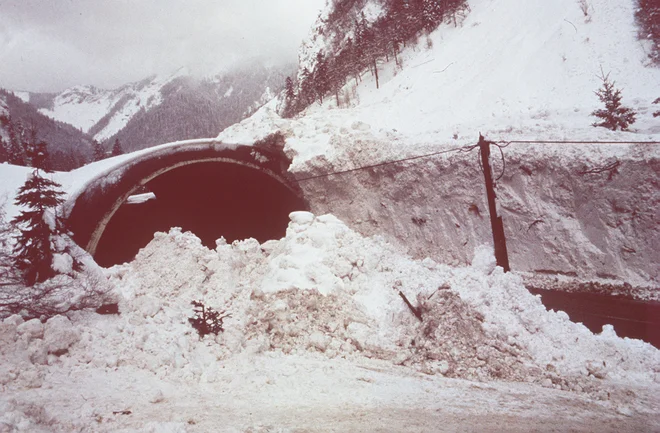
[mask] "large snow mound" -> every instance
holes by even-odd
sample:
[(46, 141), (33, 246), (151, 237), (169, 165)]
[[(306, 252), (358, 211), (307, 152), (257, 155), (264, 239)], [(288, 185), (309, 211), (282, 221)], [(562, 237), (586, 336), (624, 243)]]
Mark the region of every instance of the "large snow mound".
[[(42, 326), (13, 316), (2, 322), (2, 382), (7, 386), (39, 386), (48, 370), (62, 364), (72, 369), (134, 367), (160, 376), (213, 383), (223, 364), (218, 361), (242, 354), (255, 354), (271, 351), (297, 355), (313, 354), (325, 358), (376, 358), (429, 373), (478, 380), (502, 379), (537, 383), (562, 389), (600, 393), (607, 379), (634, 384), (653, 384), (660, 371), (660, 352), (645, 342), (618, 338), (609, 326), (596, 336), (561, 312), (546, 311), (538, 298), (528, 293), (519, 278), (496, 268), (487, 249), (478, 249), (472, 267), (452, 268), (429, 260), (414, 261), (378, 237), (363, 238), (331, 215), (317, 216), (306, 213), (294, 213), (285, 238), (261, 244), (251, 239), (228, 245), (221, 238), (215, 251), (205, 248), (196, 236), (173, 229), (167, 234), (160, 232), (132, 263), (114, 267), (107, 272), (120, 294), (120, 317), (72, 312), (70, 319), (55, 317)], [(232, 315), (223, 321), (225, 332), (200, 338), (187, 320), (192, 314), (192, 299)], [(403, 301), (401, 293), (422, 313), (420, 322)]]
[[(291, 399), (310, 381), (329, 385), (343, 374), (353, 375), (368, 385), (404, 392), (419, 405), (430, 376), (464, 379), (499, 383), (525, 382), (549, 399), (541, 387), (572, 392), (561, 397), (595, 403), (621, 416), (648, 415), (654, 403), (648, 399), (660, 381), (660, 351), (642, 341), (618, 338), (609, 326), (596, 336), (561, 312), (546, 311), (538, 298), (527, 292), (518, 276), (504, 273), (496, 266), (489, 248), (477, 248), (471, 267), (451, 268), (428, 259), (415, 261), (381, 238), (359, 236), (334, 216), (295, 212), (284, 239), (260, 244), (252, 239), (227, 244), (220, 238), (214, 251), (204, 247), (196, 236), (178, 229), (156, 234), (153, 241), (130, 263), (106, 270), (119, 300), (120, 315), (104, 316), (89, 312), (74, 312), (49, 319), (45, 324), (36, 319), (25, 322), (17, 314), (0, 322), (0, 409), (0, 423), (20, 431), (65, 431), (85, 429), (94, 424), (101, 432), (118, 428), (121, 416), (140, 410), (131, 421), (147, 431), (187, 431), (185, 423), (158, 423), (144, 414), (168, 420), (158, 409), (158, 404), (181, 404), (188, 394), (213, 391), (213, 402), (228, 398), (252, 398), (242, 389), (272, 393), (276, 402)], [(200, 337), (188, 320), (192, 315), (192, 299), (231, 315), (224, 320), (224, 333)], [(102, 379), (104, 397), (86, 398)], [(402, 293), (421, 315), (421, 322), (404, 302)], [(367, 398), (361, 390), (351, 401)], [(458, 381), (440, 386), (459, 387)], [(321, 398), (315, 390), (309, 397)], [(328, 374), (336, 379), (320, 379)]]

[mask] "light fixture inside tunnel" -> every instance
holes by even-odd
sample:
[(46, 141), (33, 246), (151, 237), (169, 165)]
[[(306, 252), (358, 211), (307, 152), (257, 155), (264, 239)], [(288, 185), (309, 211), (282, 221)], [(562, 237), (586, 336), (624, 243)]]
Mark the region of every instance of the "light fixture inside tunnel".
[(167, 231), (172, 227), (178, 227), (196, 234), (208, 248), (215, 248), (215, 240), (223, 236), (228, 242), (250, 238), (254, 238), (261, 242), (284, 237), (290, 211), (308, 209), (305, 201), (275, 178), (256, 169), (237, 164), (222, 162), (201, 162), (182, 166), (161, 174), (145, 185), (147, 191), (153, 193), (149, 200), (132, 200), (121, 205), (104, 230), (96, 250), (95, 259), (101, 265), (106, 267), (132, 260), (139, 250), (148, 244), (156, 231)]

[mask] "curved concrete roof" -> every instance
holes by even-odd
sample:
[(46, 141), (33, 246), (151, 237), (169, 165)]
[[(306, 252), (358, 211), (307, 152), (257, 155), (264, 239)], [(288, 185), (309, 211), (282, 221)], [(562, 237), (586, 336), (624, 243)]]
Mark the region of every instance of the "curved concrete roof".
[(161, 174), (179, 167), (190, 164), (213, 161), (241, 165), (267, 174), (278, 181), (302, 199), (302, 193), (294, 179), (287, 171), (290, 161), (279, 146), (227, 145), (214, 139), (201, 139), (167, 144), (127, 155), (116, 164), (96, 174), (78, 191), (71, 195), (65, 206), (69, 227), (76, 242), (94, 256), (99, 241), (106, 226), (120, 205), (140, 187)]

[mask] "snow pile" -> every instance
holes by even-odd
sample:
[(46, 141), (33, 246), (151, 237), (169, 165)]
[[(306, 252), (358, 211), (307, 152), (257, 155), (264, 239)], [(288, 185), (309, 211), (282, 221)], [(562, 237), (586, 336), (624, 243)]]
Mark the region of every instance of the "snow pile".
[[(0, 327), (2, 344), (1, 385), (9, 387), (40, 387), (50, 369), (138, 368), (162, 378), (215, 383), (222, 371), (222, 359), (268, 352), (329, 358), (376, 358), (432, 374), (479, 380), (497, 379), (534, 382), (550, 387), (600, 394), (608, 379), (643, 385), (655, 382), (660, 372), (660, 352), (644, 342), (617, 338), (610, 328), (595, 336), (581, 325), (570, 322), (564, 313), (546, 312), (539, 299), (526, 292), (518, 276), (502, 273), (485, 250), (478, 251), (471, 267), (454, 269), (428, 260), (421, 262), (408, 258), (379, 238), (363, 238), (330, 215), (316, 217), (308, 213), (294, 213), (285, 239), (259, 244), (252, 239), (227, 245), (221, 239), (215, 252), (204, 247), (196, 236), (173, 229), (169, 234), (161, 233), (130, 263), (109, 269), (110, 278), (120, 292), (119, 317), (80, 312), (54, 317), (43, 325), (37, 320), (24, 322), (17, 316), (7, 317)], [(187, 321), (192, 315), (192, 299), (231, 314), (224, 322), (225, 332), (200, 338)], [(422, 314), (420, 323), (398, 293), (403, 293)]]
[[(552, 378), (553, 383), (561, 382), (563, 389), (565, 377), (582, 377), (591, 375), (597, 378), (608, 377), (615, 380), (635, 382), (654, 380), (660, 380), (660, 352), (649, 344), (639, 340), (617, 337), (611, 325), (605, 325), (602, 333), (594, 335), (581, 324), (570, 321), (567, 314), (562, 311), (547, 311), (541, 302), (540, 297), (531, 295), (524, 286), (520, 275), (506, 274), (499, 267), (488, 273), (474, 273), (472, 268), (455, 269), (450, 283), (464, 301), (484, 316), (484, 331), (493, 337), (503, 339), (515, 347), (523, 348), (533, 358), (536, 365), (546, 370)], [(489, 248), (483, 247), (476, 252), (475, 263), (489, 262), (492, 254)]]

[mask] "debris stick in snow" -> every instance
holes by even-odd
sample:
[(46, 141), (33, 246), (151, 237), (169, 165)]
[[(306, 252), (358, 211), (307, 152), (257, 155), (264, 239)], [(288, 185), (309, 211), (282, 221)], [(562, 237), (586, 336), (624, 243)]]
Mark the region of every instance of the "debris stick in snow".
[(423, 321), (422, 316), (420, 311), (412, 305), (404, 294), (400, 291), (399, 290), (399, 294), (406, 304), (417, 318), (421, 321)]

